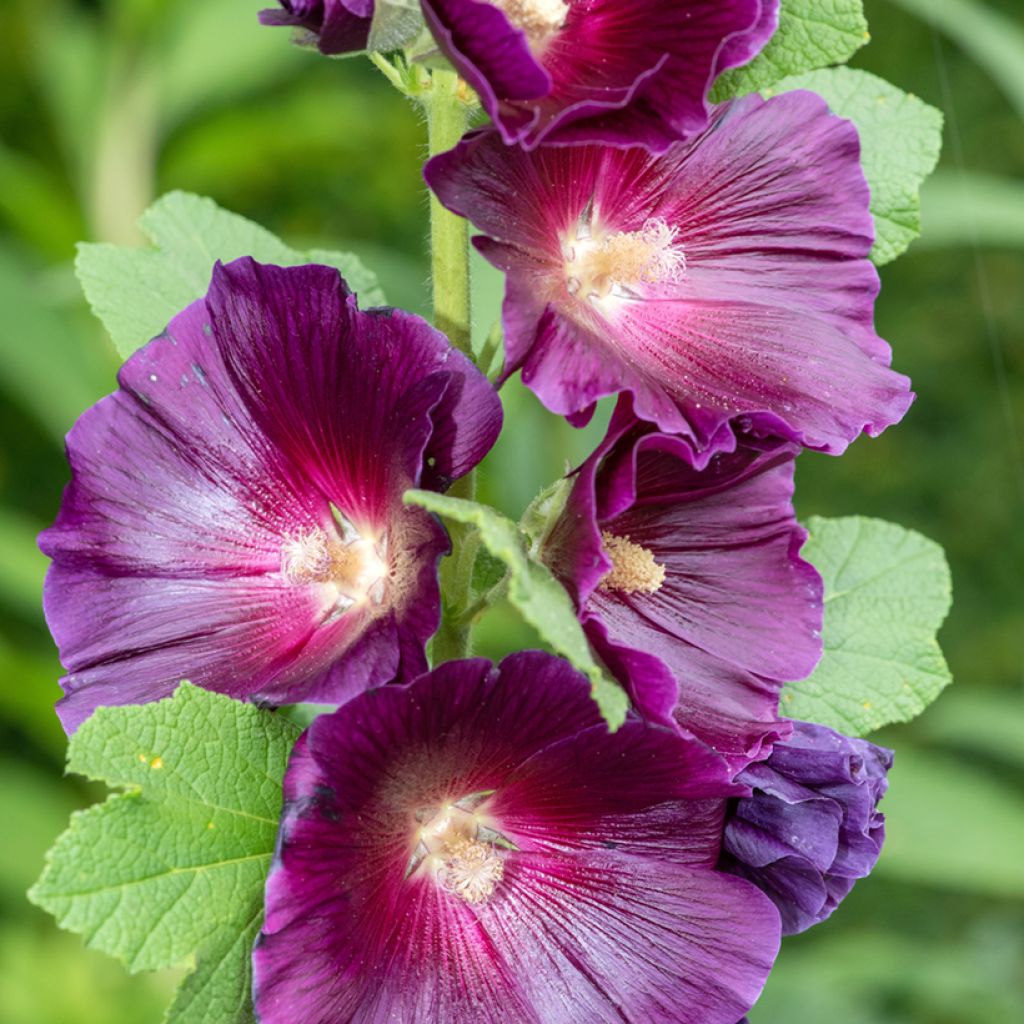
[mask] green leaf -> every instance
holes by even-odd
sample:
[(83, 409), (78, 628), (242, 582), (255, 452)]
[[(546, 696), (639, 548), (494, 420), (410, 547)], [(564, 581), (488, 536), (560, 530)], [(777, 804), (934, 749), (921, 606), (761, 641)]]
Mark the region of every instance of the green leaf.
[(184, 965), (197, 967), (182, 986), (168, 1019), (176, 1024), (247, 1024), (252, 1021), (249, 991), (249, 950), (262, 913), (263, 888), (274, 847), (282, 800), (282, 780), (288, 756), (299, 730), (284, 718), (183, 683), (173, 698), (140, 706), (101, 708), (70, 738), (68, 770), (124, 790), (101, 804), (73, 815), (70, 826), (51, 849), (43, 874), (29, 894), (31, 900), (54, 915), (63, 928), (84, 935), (87, 945), (121, 959), (132, 972)]
[(624, 692), (595, 661), (568, 594), (548, 569), (529, 555), (526, 539), (515, 523), (492, 508), (478, 503), (418, 490), (405, 492), (404, 500), (451, 520), (476, 527), (484, 547), (507, 566), (509, 579), (508, 596), (511, 603), (554, 651), (568, 660), (591, 680), (593, 697), (610, 728), (614, 730), (623, 723), (629, 703)]
[(155, 246), (151, 249), (133, 248), (100, 243), (81, 244), (75, 266), (89, 304), (108, 330), (120, 355), (126, 357), (159, 333), (176, 313), (206, 293), (214, 263), (249, 255), (258, 261), (290, 267), (318, 261), (338, 268), (365, 308), (385, 302), (374, 275), (352, 254), (316, 250), (301, 252), (288, 247), (270, 232), (240, 216), (221, 209), (212, 200), (183, 192), (171, 192), (157, 201), (138, 221), (142, 230)]
[(400, 49), (415, 41), (424, 30), (425, 26), (420, 6), (418, 0), (378, 0), (374, 8), (366, 49), (370, 51), (386, 52)]
[(822, 95), (834, 113), (852, 121), (860, 134), (862, 164), (871, 192), (870, 208), (875, 221), (876, 237), (870, 258), (879, 265), (889, 262), (901, 254), (921, 232), (919, 188), (935, 167), (941, 150), (943, 119), (941, 112), (868, 72), (846, 68), (834, 68), (786, 78), (764, 94), (769, 95), (794, 89), (808, 89)]
[(960, 759), (901, 746), (890, 774), (890, 786), (881, 808), (886, 812), (886, 841), (877, 870), (913, 883), (942, 886), (956, 892), (969, 891), (990, 896), (1024, 898), (1024, 870), (1020, 856), (1024, 845), (1024, 801), (1019, 788), (994, 775), (977, 769)]
[(783, 710), (788, 717), (822, 723), (847, 734), (859, 735), (890, 723), (912, 720), (952, 681), (935, 636), (952, 603), (950, 573), (942, 550), (936, 543), (898, 525), (861, 517), (827, 519), (814, 517), (809, 522), (810, 538), (801, 553), (820, 571), (825, 584), (824, 652), (817, 670), (806, 680), (788, 685), (783, 694)]
[(778, 29), (760, 54), (746, 66), (725, 72), (716, 82), (711, 95), (714, 103), (771, 86), (786, 76), (846, 62), (869, 38), (862, 0), (782, 0)]

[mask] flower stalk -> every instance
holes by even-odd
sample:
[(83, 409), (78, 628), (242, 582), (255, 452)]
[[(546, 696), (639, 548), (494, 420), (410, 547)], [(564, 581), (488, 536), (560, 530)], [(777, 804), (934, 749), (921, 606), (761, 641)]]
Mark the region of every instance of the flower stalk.
[[(465, 219), (447, 210), (431, 191), (430, 196), (430, 249), (434, 325), (446, 335), (454, 346), (472, 359), (470, 275), (469, 266), (469, 227)], [(453, 550), (441, 566), (440, 577), (443, 606), (441, 625), (432, 643), (431, 653), (434, 665), (469, 654), (471, 619), (464, 614), (470, 600), (472, 572), (478, 541), (474, 530), (468, 526), (453, 523), (448, 526)], [(418, 95), (426, 114), (429, 156), (445, 152), (457, 145), (467, 129), (471, 107), (465, 100), (466, 89), (455, 72), (436, 68), (431, 75), (430, 88)], [(475, 475), (471, 473), (454, 484), (450, 492), (453, 496), (471, 499), (475, 492)]]

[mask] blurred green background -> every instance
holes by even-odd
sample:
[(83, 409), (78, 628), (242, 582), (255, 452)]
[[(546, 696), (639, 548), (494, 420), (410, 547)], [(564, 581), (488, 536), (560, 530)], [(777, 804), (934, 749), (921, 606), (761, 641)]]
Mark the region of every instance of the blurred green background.
[[(55, 514), (66, 476), (61, 437), (82, 410), (113, 387), (117, 360), (102, 330), (85, 307), (70, 266), (77, 239), (137, 243), (135, 218), (155, 196), (174, 187), (195, 191), (265, 224), (291, 244), (351, 248), (377, 270), (393, 303), (426, 313), (426, 205), (418, 173), (425, 137), (418, 116), (365, 60), (331, 61), (288, 45), (288, 34), (256, 25), (257, 0), (4, 0), (0, 16), (0, 383), (0, 551), (0, 666), (0, 1022), (12, 1024), (156, 1024), (176, 979), (172, 975), (129, 977), (24, 901), (46, 849), (72, 811), (101, 795), (77, 779), (62, 779), (64, 739), (52, 713), (60, 671), (38, 607), (44, 563), (33, 537)], [(925, 238), (884, 273), (878, 325), (894, 345), (896, 366), (913, 377), (919, 398), (903, 424), (875, 442), (863, 438), (840, 460), (805, 454), (797, 477), (800, 514), (874, 514), (918, 529), (945, 545), (953, 567), (956, 604), (941, 637), (957, 684), (914, 724), (889, 730), (880, 739), (896, 747), (888, 843), (877, 871), (828, 923), (787, 942), (752, 1024), (1005, 1024), (1024, 1020), (1024, 365), (1024, 14), (1017, 0), (867, 0), (873, 42), (854, 61), (943, 109), (947, 123), (943, 163), (924, 194)], [(543, 411), (514, 381), (503, 392), (512, 423), (482, 472), (482, 495), (513, 514), (593, 443), (597, 427), (578, 434)], [(500, 608), (483, 623), (481, 649), (495, 655), (533, 640)], [(497, 311), (500, 281), (477, 267), (478, 329), (485, 332)]]

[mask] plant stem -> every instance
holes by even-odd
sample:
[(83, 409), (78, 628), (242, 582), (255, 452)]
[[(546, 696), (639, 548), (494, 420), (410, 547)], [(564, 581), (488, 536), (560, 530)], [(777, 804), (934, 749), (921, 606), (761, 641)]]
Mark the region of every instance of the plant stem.
[[(435, 326), (448, 336), (453, 345), (472, 359), (468, 246), (468, 222), (445, 209), (432, 193), (430, 199), (431, 272)], [(428, 131), (428, 151), (430, 156), (450, 149), (456, 145), (468, 127), (469, 108), (460, 96), (460, 83), (455, 71), (434, 70), (431, 77), (431, 89), (421, 96), (426, 112)]]
[[(453, 345), (472, 359), (468, 223), (442, 206), (435, 196), (430, 194), (430, 215), (431, 275), (435, 326), (447, 335)], [(478, 540), (472, 528), (454, 523), (448, 526), (453, 550), (439, 570), (444, 615), (432, 645), (432, 658), (435, 665), (447, 660), (464, 657), (469, 653), (470, 624), (464, 614), (471, 594), (472, 571)], [(428, 151), (431, 156), (454, 147), (467, 129), (470, 109), (461, 95), (463, 89), (455, 72), (435, 69), (431, 76), (431, 87), (419, 96), (425, 108), (428, 128)], [(449, 493), (457, 497), (472, 499), (475, 492), (475, 473), (471, 472), (454, 483)]]

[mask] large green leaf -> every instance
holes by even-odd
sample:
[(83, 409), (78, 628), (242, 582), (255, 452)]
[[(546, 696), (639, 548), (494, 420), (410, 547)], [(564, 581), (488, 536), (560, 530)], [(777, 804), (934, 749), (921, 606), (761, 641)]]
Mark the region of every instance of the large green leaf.
[(124, 790), (102, 804), (73, 815), (70, 828), (58, 839), (29, 898), (55, 916), (62, 927), (84, 935), (87, 945), (122, 959), (131, 971), (186, 965), (197, 967), (183, 985), (168, 1019), (176, 1024), (247, 1024), (251, 1021), (249, 953), (262, 913), (263, 887), (274, 847), (282, 799), (282, 778), (298, 729), (284, 718), (183, 683), (174, 697), (146, 705), (100, 709), (71, 737), (68, 770)]
[(769, 95), (794, 89), (808, 89), (822, 95), (833, 112), (854, 122), (860, 135), (862, 164), (871, 192), (870, 208), (875, 222), (876, 240), (870, 256), (877, 265), (885, 264), (903, 252), (920, 233), (920, 186), (935, 167), (941, 149), (943, 117), (939, 111), (868, 72), (847, 68), (834, 68), (788, 77), (764, 92)]
[(594, 659), (568, 593), (545, 566), (530, 555), (525, 537), (516, 524), (492, 508), (475, 502), (411, 489), (405, 493), (405, 500), (445, 518), (475, 527), (479, 532), (481, 542), (490, 554), (501, 561), (508, 568), (508, 597), (511, 603), (552, 649), (567, 659), (590, 679), (593, 697), (610, 728), (615, 729), (624, 721), (628, 703), (625, 693), (607, 674)]
[(296, 251), (255, 223), (218, 207), (212, 200), (183, 192), (171, 192), (157, 201), (140, 219), (140, 226), (155, 248), (134, 248), (98, 243), (81, 244), (75, 268), (93, 310), (106, 326), (119, 353), (126, 357), (159, 333), (176, 313), (206, 293), (214, 263), (249, 255), (258, 261), (286, 266), (320, 262), (338, 268), (365, 308), (384, 303), (374, 275), (352, 254), (320, 250)]
[(894, 524), (861, 517), (827, 519), (814, 517), (809, 522), (810, 537), (802, 553), (820, 571), (825, 584), (824, 652), (819, 666), (809, 678), (785, 687), (782, 708), (789, 717), (823, 723), (847, 734), (860, 735), (889, 723), (911, 720), (933, 700), (952, 679), (935, 636), (951, 604), (950, 574), (942, 549), (931, 540)]
[(735, 96), (763, 89), (790, 75), (842, 63), (848, 60), (869, 39), (862, 0), (782, 0), (778, 29), (760, 54), (746, 66), (728, 71), (719, 78), (712, 92), (712, 98), (716, 103)]

